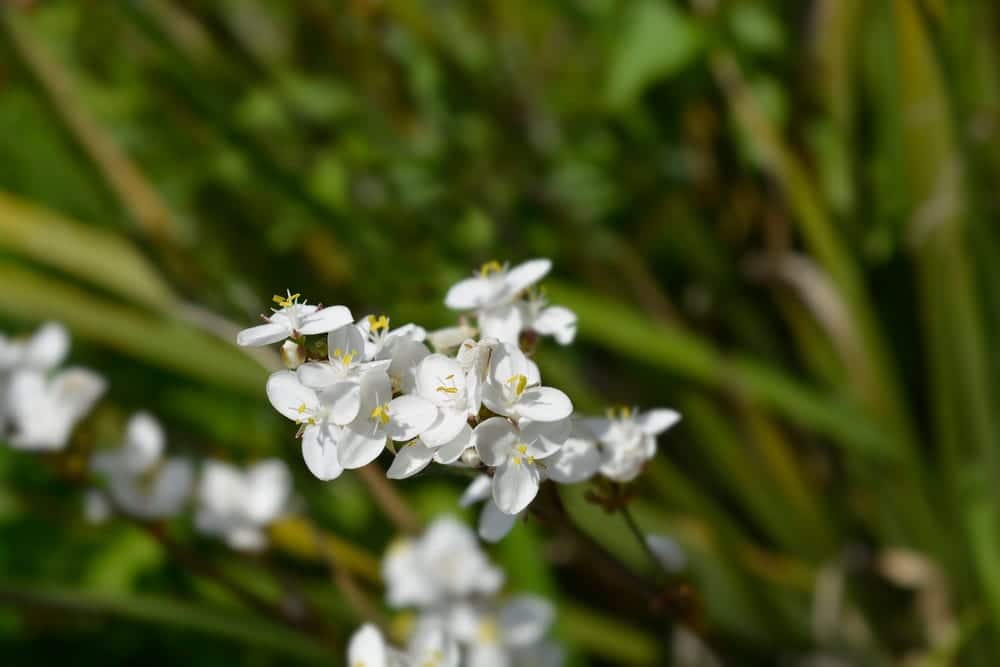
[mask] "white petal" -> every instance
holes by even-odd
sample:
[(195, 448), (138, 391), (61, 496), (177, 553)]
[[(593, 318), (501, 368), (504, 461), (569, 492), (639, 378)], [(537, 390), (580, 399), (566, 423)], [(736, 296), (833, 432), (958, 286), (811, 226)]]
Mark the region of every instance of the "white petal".
[(434, 450), (428, 448), (417, 439), (400, 447), (392, 464), (387, 472), (387, 477), (391, 479), (402, 479), (410, 477), (422, 471), (432, 460), (434, 456)]
[(335, 479), (341, 475), (343, 470), (338, 458), (337, 445), (340, 430), (334, 431), (328, 426), (310, 426), (305, 429), (302, 438), (302, 451), (304, 460), (310, 472), (320, 480), (327, 481)]
[(239, 332), (237, 336), (237, 344), (241, 346), (262, 346), (282, 341), (289, 337), (292, 333), (291, 329), (283, 323), (277, 322), (270, 322), (265, 324), (248, 328)]
[(491, 292), (489, 281), (478, 277), (464, 279), (451, 287), (446, 294), (445, 305), (454, 310), (474, 310), (480, 307), (490, 298)]
[(521, 310), (516, 303), (508, 303), (479, 311), (477, 315), (477, 322), (483, 336), (495, 338), (502, 342), (516, 344), (523, 326), (523, 319)]
[(247, 475), (249, 494), (245, 500), (247, 513), (252, 520), (261, 523), (268, 523), (272, 521), (284, 512), (291, 492), (292, 484), (290, 472), (283, 461), (276, 459), (268, 459), (251, 466), (247, 471)]
[[(416, 388), (419, 395), (440, 405), (445, 405), (452, 402), (452, 397), (464, 391), (466, 377), (460, 364), (456, 360), (437, 353), (426, 356), (416, 369)], [(444, 390), (454, 388), (454, 392)]]
[(295, 372), (286, 370), (273, 373), (267, 380), (266, 393), (271, 404), (280, 414), (293, 421), (299, 422), (315, 414), (319, 404), (318, 398), (315, 391), (303, 385), (299, 380)]
[(359, 414), (359, 419), (367, 419), (373, 409), (377, 406), (389, 403), (392, 399), (391, 383), (383, 367), (373, 370), (369, 370), (363, 374), (360, 381), (361, 397), (361, 404)]
[(361, 664), (365, 667), (389, 667), (384, 639), (376, 627), (370, 624), (365, 624), (351, 636), (348, 648), (348, 667), (356, 667)]
[(360, 411), (361, 393), (360, 383), (355, 380), (347, 380), (335, 383), (320, 393), (319, 398), (320, 404), (328, 410), (328, 418), (335, 424), (343, 426), (356, 419)]
[(555, 454), (545, 460), (547, 477), (557, 482), (569, 484), (581, 482), (590, 478), (596, 473), (601, 461), (601, 457), (595, 441), (590, 434), (576, 424), (574, 424), (571, 436)]
[(508, 420), (500, 417), (494, 417), (485, 420), (478, 425), (475, 430), (476, 447), (482, 461), (488, 466), (500, 466), (506, 461), (518, 441), (518, 434)]
[(583, 418), (581, 421), (582, 426), (588, 431), (592, 433), (597, 440), (604, 442), (608, 440), (611, 435), (613, 424), (611, 420), (604, 418)]
[(326, 333), (353, 323), (353, 318), (349, 309), (344, 306), (333, 306), (318, 310), (302, 318), (298, 330), (301, 334), (312, 335)]
[(517, 292), (532, 285), (542, 279), (551, 269), (551, 261), (547, 259), (532, 259), (524, 262), (514, 267), (506, 274), (505, 281), (511, 292)]
[(500, 511), (513, 515), (517, 514), (524, 510), (536, 496), (539, 488), (540, 478), (538, 466), (528, 463), (526, 458), (521, 458), (519, 463), (515, 462), (516, 458), (512, 458), (497, 469), (494, 477), (492, 491), (493, 500)]
[(512, 530), (519, 516), (502, 513), (491, 499), (484, 506), (479, 516), (478, 533), (483, 540), (493, 543), (498, 542)]
[(512, 599), (501, 609), (499, 622), (505, 645), (522, 647), (536, 643), (547, 633), (554, 619), (554, 610), (551, 604), (543, 598), (530, 595), (521, 595)]
[(359, 419), (345, 427), (338, 445), (338, 457), (341, 464), (348, 469), (356, 469), (368, 464), (375, 460), (382, 453), (387, 441), (385, 431), (374, 427), (373, 423), (362, 415)]
[(58, 323), (48, 322), (40, 327), (33, 335), (24, 348), (24, 356), (22, 363), (26, 366), (42, 370), (49, 370), (59, 365), (65, 358), (68, 353), (70, 345), (69, 334), (65, 327)]
[(462, 431), (467, 424), (467, 418), (465, 412), (444, 408), (438, 410), (438, 416), (436, 420), (421, 436), (427, 446), (432, 447), (440, 447), (453, 441)]
[(474, 445), (474, 433), (469, 425), (465, 422), (462, 429), (456, 437), (451, 441), (442, 445), (435, 450), (434, 459), (437, 463), (448, 464), (455, 462), (467, 448)]
[(567, 308), (560, 306), (551, 306), (542, 310), (532, 324), (532, 328), (539, 333), (545, 335), (552, 335), (560, 345), (568, 345), (574, 340), (577, 330), (577, 317), (575, 313)]
[(313, 361), (300, 365), (295, 371), (297, 375), (299, 382), (307, 387), (319, 389), (324, 388), (343, 379), (344, 375), (340, 369), (334, 366), (331, 362), (323, 361)]
[(131, 417), (126, 427), (126, 441), (121, 453), (124, 459), (124, 463), (130, 472), (138, 474), (147, 470), (160, 460), (164, 447), (165, 437), (160, 423), (151, 415), (145, 412), (138, 412)]
[(572, 403), (566, 394), (557, 389), (549, 387), (532, 387), (525, 390), (517, 404), (517, 411), (521, 416), (538, 421), (555, 421), (569, 417), (573, 410)]
[(404, 393), (412, 393), (416, 391), (416, 370), (423, 359), (427, 357), (430, 353), (426, 346), (421, 342), (409, 339), (401, 339), (382, 349), (387, 351), (391, 358), (391, 363), (388, 368), (388, 374), (400, 391)]
[(686, 567), (687, 561), (687, 557), (683, 549), (677, 541), (669, 537), (655, 534), (646, 535), (646, 541), (649, 548), (654, 554), (663, 566), (670, 572), (677, 572), (682, 570)]
[(343, 355), (351, 355), (352, 362), (362, 362), (364, 351), (364, 337), (359, 329), (354, 325), (339, 327), (331, 331), (327, 337), (328, 355), (332, 363), (342, 363)]
[(635, 419), (636, 426), (645, 433), (649, 435), (655, 436), (666, 430), (680, 421), (681, 416), (678, 412), (668, 409), (653, 409), (639, 414)]
[(465, 490), (459, 500), (460, 507), (467, 507), (475, 503), (483, 501), (490, 497), (491, 491), (492, 480), (488, 475), (482, 474), (476, 477)]
[(398, 441), (405, 441), (417, 437), (436, 421), (438, 414), (438, 410), (434, 404), (423, 398), (413, 395), (403, 395), (392, 400), (389, 404), (389, 421), (386, 425), (386, 432), (391, 439)]
[(522, 417), (519, 423), (521, 441), (527, 445), (527, 453), (537, 458), (544, 458), (553, 454), (559, 450), (570, 436), (572, 423), (569, 418), (553, 421), (536, 421)]

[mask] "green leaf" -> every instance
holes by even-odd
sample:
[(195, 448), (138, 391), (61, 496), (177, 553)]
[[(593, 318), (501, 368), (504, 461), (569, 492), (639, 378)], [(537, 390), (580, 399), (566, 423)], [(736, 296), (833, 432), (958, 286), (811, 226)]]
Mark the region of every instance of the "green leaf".
[(668, 77), (682, 70), (692, 62), (700, 52), (703, 44), (702, 34), (692, 20), (673, 6), (653, 0), (647, 0), (633, 7), (625, 18), (625, 24), (612, 57), (605, 89), (605, 99), (611, 107), (620, 109), (633, 103), (647, 87), (658, 80)]

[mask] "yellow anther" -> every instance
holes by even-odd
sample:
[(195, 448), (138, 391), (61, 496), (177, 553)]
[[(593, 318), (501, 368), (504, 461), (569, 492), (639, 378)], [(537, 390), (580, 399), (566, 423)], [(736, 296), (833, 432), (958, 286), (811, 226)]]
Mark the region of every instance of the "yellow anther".
[(389, 407), (387, 402), (386, 404), (378, 405), (370, 412), (370, 419), (375, 420), (379, 420), (383, 425), (388, 423), (390, 418), (389, 413)]
[(454, 374), (450, 374), (444, 377), (445, 380), (452, 380), (455, 376)]
[(527, 461), (527, 462), (529, 465), (533, 465), (535, 462), (535, 457), (533, 456), (528, 456)]
[(512, 460), (515, 465), (521, 465), (522, 461), (522, 457), (520, 456), (514, 456)]
[(336, 347), (333, 353), (334, 358), (335, 358), (339, 359), (343, 354), (343, 353), (342, 349), (338, 347), (337, 349)]
[(496, 622), (491, 619), (488, 619), (481, 622), (477, 630), (478, 638), (482, 643), (489, 644), (493, 644), (497, 642), (499, 638), (499, 629), (497, 626)]
[(519, 398), (527, 386), (527, 377), (523, 373), (509, 377), (506, 383), (514, 385), (515, 393)]
[(486, 278), (491, 272), (500, 272), (503, 268), (501, 264), (496, 260), (492, 260), (483, 264), (480, 269), (480, 276)]
[(355, 355), (354, 351), (341, 355), (341, 361), (344, 366), (350, 366)]
[(300, 414), (300, 415), (305, 413), (307, 409), (306, 403), (302, 403), (297, 409), (298, 414)]
[(274, 302), (283, 308), (291, 307), (301, 295), (299, 292), (294, 294), (290, 294), (286, 296), (277, 295), (273, 295), (272, 300)]
[(527, 450), (527, 446), (526, 445), (522, 443), (523, 444), (518, 444), (516, 448), (521, 454), (526, 454)]
[(389, 319), (386, 315), (381, 315), (377, 317), (373, 315), (368, 315), (368, 321), (370, 330), (373, 334), (381, 329), (388, 330), (389, 328)]
[(456, 394), (459, 390), (455, 387), (438, 386), (435, 391), (443, 392), (449, 394)]

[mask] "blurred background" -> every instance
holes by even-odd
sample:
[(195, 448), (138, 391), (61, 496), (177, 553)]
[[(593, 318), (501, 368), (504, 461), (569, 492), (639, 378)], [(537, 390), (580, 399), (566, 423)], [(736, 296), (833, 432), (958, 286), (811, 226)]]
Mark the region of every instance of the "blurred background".
[[(645, 529), (674, 537), (685, 548), (701, 636), (723, 665), (995, 665), (1000, 654), (1000, 428), (997, 423), (1000, 233), (998, 229), (1000, 6), (977, 0), (631, 0), (538, 1), (262, 0), (19, 1), (0, 5), (0, 330), (21, 334), (45, 319), (62, 320), (74, 335), (73, 361), (105, 373), (112, 389), (77, 436), (79, 449), (114, 442), (128, 413), (147, 408), (165, 421), (172, 450), (245, 462), (280, 455), (294, 470), (302, 508), (337, 546), (378, 599), (377, 560), (395, 533), (354, 474), (323, 484), (308, 475), (289, 426), (265, 401), (265, 367), (228, 343), (286, 288), (317, 301), (435, 327), (455, 322), (442, 303), (447, 287), (487, 260), (554, 259), (546, 293), (581, 317), (578, 342), (567, 349), (545, 343), (536, 356), (548, 383), (565, 389), (580, 410), (597, 414), (611, 404), (675, 407), (685, 416), (636, 485), (635, 514)], [(169, 528), (207, 570), (184, 566), (146, 531), (123, 521), (96, 527), (83, 521), (79, 457), (48, 461), (0, 446), (0, 661), (4, 664), (340, 664), (341, 654), (327, 650), (357, 626), (311, 539), (289, 530), (266, 556), (244, 558), (196, 537), (184, 523)], [(670, 640), (667, 622), (604, 599), (559, 565), (559, 548), (542, 525), (527, 521), (490, 553), (507, 567), (511, 588), (550, 595), (559, 607), (557, 633), (575, 665), (702, 665), (690, 645)], [(580, 526), (637, 571), (647, 566), (621, 520), (586, 502), (583, 486), (566, 488), (565, 499)], [(459, 480), (431, 476), (396, 484), (422, 518), (458, 510)], [(272, 606), (255, 610), (212, 580), (210, 568), (221, 568)], [(298, 605), (318, 610), (331, 635), (281, 623), (281, 610)]]

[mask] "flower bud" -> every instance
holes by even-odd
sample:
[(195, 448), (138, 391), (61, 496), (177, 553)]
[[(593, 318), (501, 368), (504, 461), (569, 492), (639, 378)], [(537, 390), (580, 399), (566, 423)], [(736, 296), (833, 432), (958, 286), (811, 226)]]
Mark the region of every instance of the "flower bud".
[(462, 453), (461, 460), (464, 464), (470, 467), (479, 467), (481, 460), (477, 450), (473, 447), (469, 447)]
[(294, 370), (306, 361), (306, 352), (304, 346), (288, 338), (280, 348), (280, 354), (283, 364), (290, 370)]

